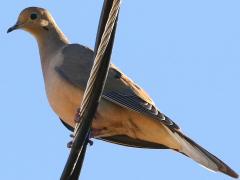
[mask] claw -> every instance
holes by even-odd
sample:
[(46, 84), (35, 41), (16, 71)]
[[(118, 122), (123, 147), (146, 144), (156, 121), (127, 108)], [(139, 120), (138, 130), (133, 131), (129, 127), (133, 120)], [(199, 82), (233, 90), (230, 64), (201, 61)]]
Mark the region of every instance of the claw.
[(72, 148), (73, 142), (74, 141), (69, 141), (71, 142), (67, 143), (67, 147), (70, 148)]
[(89, 139), (88, 142), (91, 147), (93, 145), (93, 141)]

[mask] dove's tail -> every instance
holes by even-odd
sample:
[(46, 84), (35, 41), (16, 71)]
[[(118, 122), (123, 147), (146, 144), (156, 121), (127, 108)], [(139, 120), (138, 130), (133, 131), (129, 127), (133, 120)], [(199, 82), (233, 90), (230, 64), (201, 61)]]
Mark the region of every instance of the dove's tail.
[(180, 132), (174, 132), (175, 136), (181, 145), (181, 149), (178, 151), (189, 157), (200, 164), (208, 169), (213, 171), (215, 172), (220, 171), (232, 177), (237, 178), (238, 178), (238, 174), (235, 172), (227, 165), (222, 161), (212, 154), (210, 153), (192, 140)]

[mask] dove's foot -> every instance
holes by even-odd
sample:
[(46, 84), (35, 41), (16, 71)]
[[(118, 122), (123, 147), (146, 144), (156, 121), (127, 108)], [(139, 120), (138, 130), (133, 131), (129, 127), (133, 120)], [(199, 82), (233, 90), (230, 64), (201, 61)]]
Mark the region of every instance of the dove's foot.
[[(72, 148), (73, 142), (73, 140), (71, 140), (68, 144), (67, 142), (67, 147), (70, 148)], [(93, 142), (90, 138), (91, 138), (91, 134), (89, 138), (88, 141), (88, 143), (91, 147), (93, 144)], [(72, 138), (76, 137), (72, 134), (69, 136)]]

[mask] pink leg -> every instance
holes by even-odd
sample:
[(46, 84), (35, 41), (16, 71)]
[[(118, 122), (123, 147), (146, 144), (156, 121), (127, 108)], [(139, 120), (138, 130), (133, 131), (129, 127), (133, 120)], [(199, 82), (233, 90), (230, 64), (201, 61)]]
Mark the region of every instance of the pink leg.
[(80, 121), (80, 114), (79, 116), (80, 112), (80, 108), (77, 108), (77, 113), (76, 111), (75, 118), (74, 119), (76, 123), (79, 123)]

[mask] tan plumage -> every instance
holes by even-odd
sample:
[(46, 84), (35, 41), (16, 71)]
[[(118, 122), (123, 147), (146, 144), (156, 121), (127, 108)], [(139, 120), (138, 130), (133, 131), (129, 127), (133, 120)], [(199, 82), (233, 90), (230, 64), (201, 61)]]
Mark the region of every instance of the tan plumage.
[[(111, 64), (107, 81), (97, 113), (92, 125), (93, 133), (94, 137), (115, 143), (128, 146), (150, 148), (168, 148), (182, 153), (208, 168), (214, 171), (220, 171), (233, 177), (237, 178), (238, 176), (232, 169), (216, 157), (208, 152), (182, 133), (178, 126), (171, 120), (157, 109), (154, 103), (147, 93), (125, 75), (116, 67)], [(15, 29), (23, 29), (34, 35), (38, 43), (47, 96), (51, 106), (58, 116), (63, 120), (64, 124), (70, 128), (74, 126), (74, 116), (82, 98), (93, 62), (93, 53), (91, 49), (77, 44), (70, 44), (69, 42), (57, 25), (48, 11), (44, 9), (35, 7), (31, 7), (22, 11), (15, 26), (9, 29), (9, 32)]]

